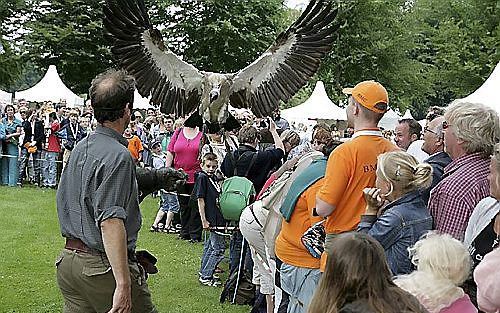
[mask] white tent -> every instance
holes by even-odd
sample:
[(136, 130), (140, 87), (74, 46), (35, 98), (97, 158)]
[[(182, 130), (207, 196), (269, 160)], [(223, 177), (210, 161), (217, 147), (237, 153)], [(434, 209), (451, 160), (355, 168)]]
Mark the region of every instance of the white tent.
[(0, 103), (11, 103), (12, 99), (12, 94), (4, 91), (2, 90), (0, 90)]
[(332, 102), (327, 95), (322, 81), (318, 81), (310, 97), (303, 103), (299, 105), (282, 111), (281, 115), (289, 121), (305, 121), (313, 119), (338, 120), (346, 120), (347, 118), (345, 110)]
[(83, 106), (85, 100), (75, 94), (64, 84), (59, 76), (55, 65), (50, 65), (44, 77), (34, 86), (26, 90), (20, 91), (15, 94), (16, 99), (24, 99), (30, 101), (35, 101), (39, 102), (46, 101), (58, 102), (62, 99), (65, 99), (68, 107)]
[(394, 130), (395, 128), (398, 124), (398, 122), (401, 118), (395, 110), (389, 109), (384, 115), (382, 119), (380, 121), (378, 125), (383, 128), (387, 130)]
[(409, 109), (407, 109), (402, 118), (403, 119), (414, 119)]
[(478, 88), (475, 92), (464, 98), (458, 101), (463, 101), (475, 103), (481, 103), (490, 107), (496, 110), (500, 115), (500, 101), (498, 95), (498, 91), (500, 87), (500, 62), (499, 62), (492, 73), (482, 86)]
[(133, 105), (134, 109), (147, 109), (153, 107), (150, 103), (149, 99), (142, 97), (136, 89), (134, 93), (134, 103)]

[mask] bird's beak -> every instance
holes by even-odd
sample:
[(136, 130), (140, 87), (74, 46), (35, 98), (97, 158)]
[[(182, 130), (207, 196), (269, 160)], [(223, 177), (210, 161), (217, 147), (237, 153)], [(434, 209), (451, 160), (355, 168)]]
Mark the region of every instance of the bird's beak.
[(220, 95), (220, 87), (216, 87), (212, 89), (210, 93), (210, 103), (212, 103), (218, 99)]

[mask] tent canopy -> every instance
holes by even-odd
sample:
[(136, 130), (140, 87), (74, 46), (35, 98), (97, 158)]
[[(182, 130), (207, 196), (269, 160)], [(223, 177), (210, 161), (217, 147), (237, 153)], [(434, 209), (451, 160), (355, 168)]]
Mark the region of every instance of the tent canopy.
[(142, 97), (136, 89), (134, 93), (134, 102), (133, 107), (136, 109), (147, 109), (153, 107), (150, 103), (149, 99)]
[(468, 96), (462, 99), (459, 99), (459, 101), (475, 103), (481, 103), (490, 107), (500, 114), (500, 101), (498, 95), (498, 89), (500, 86), (500, 62), (499, 62), (487, 80), (474, 92)]
[(2, 90), (0, 90), (0, 103), (11, 103), (12, 99), (12, 94), (4, 91)]
[(50, 65), (44, 77), (34, 86), (26, 90), (17, 92), (15, 95), (16, 99), (24, 99), (30, 101), (35, 101), (40, 102), (47, 101), (58, 102), (62, 99), (65, 99), (68, 107), (83, 106), (85, 100), (75, 94), (64, 84), (59, 76), (55, 65)]
[(322, 81), (318, 81), (310, 97), (303, 103), (297, 106), (282, 111), (281, 115), (289, 121), (305, 121), (309, 119), (341, 120), (346, 120), (347, 118), (345, 110), (332, 102), (327, 95)]
[(414, 119), (409, 109), (407, 109), (402, 118), (403, 119)]
[(387, 130), (394, 130), (398, 123), (401, 118), (395, 110), (389, 109), (384, 115), (382, 119), (380, 121), (378, 125), (383, 128)]

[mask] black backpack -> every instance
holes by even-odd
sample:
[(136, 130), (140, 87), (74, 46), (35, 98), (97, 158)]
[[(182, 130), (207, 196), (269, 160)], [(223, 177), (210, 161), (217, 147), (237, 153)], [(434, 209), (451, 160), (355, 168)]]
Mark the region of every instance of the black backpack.
[(252, 274), (245, 270), (240, 271), (236, 268), (230, 275), (225, 283), (224, 288), (221, 294), (220, 299), (220, 303), (224, 303), (226, 300), (233, 304), (246, 305), (253, 305), (255, 298), (255, 286), (252, 282)]

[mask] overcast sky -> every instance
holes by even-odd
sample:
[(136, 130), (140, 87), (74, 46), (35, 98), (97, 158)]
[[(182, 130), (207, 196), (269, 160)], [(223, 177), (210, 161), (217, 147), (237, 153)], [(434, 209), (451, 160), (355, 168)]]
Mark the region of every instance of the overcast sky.
[(285, 2), (287, 6), (292, 7), (290, 8), (302, 9), (306, 7), (309, 1), (310, 0), (286, 0)]

